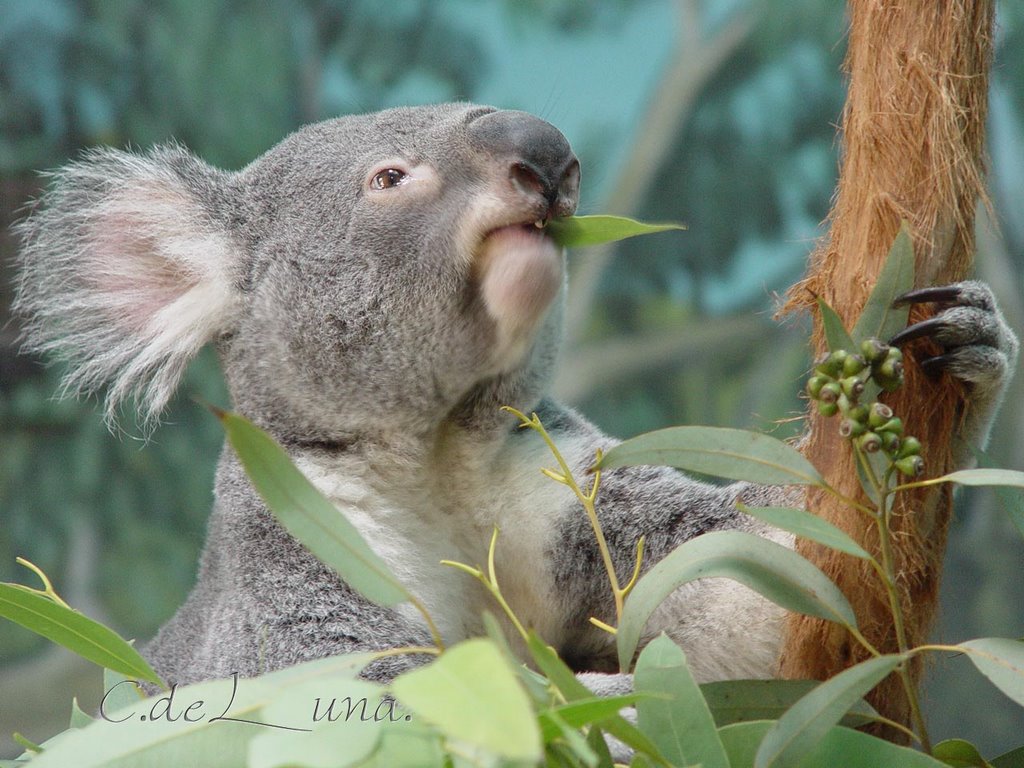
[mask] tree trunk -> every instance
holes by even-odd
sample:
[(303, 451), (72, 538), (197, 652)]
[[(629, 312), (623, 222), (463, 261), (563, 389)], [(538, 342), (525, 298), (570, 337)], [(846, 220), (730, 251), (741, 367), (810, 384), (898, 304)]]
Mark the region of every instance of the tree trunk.
[[(829, 235), (814, 253), (808, 276), (791, 290), (787, 309), (812, 307), (815, 295), (823, 297), (851, 328), (863, 306), (903, 219), (910, 223), (914, 243), (917, 287), (963, 280), (973, 262), (973, 214), (983, 190), (983, 142), (992, 41), (993, 0), (849, 0), (850, 36), (846, 65), (850, 86), (842, 121), (843, 158)], [(935, 609), (952, 502), (947, 487), (922, 491), (896, 509), (892, 523), (898, 583), (910, 646), (925, 643)], [(950, 442), (964, 407), (963, 389), (946, 375), (936, 382), (926, 378), (908, 354), (905, 387), (884, 399), (904, 420), (908, 432), (922, 440), (928, 477), (951, 470)], [(883, 652), (897, 650), (885, 588), (863, 561), (800, 540), (797, 549), (834, 580), (852, 602), (862, 633)], [(781, 670), (784, 677), (824, 679), (865, 658), (866, 654), (839, 625), (800, 615), (790, 615)], [(862, 497), (849, 445), (837, 435), (836, 425), (811, 412), (806, 452), (833, 485), (849, 496)], [(843, 528), (871, 552), (878, 553), (877, 533), (856, 511), (816, 492), (807, 499), (814, 512)], [(897, 678), (893, 675), (875, 690), (872, 703), (887, 717), (907, 724), (908, 706)], [(811, 344), (817, 354), (826, 348), (819, 317)], [(923, 309), (913, 308), (910, 321), (922, 320)]]

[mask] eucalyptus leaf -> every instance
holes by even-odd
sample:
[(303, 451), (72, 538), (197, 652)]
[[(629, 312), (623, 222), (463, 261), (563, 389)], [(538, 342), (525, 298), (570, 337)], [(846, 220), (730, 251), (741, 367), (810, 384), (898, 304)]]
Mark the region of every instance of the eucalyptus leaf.
[(904, 658), (899, 655), (883, 655), (855, 665), (818, 686), (795, 704), (772, 726), (759, 746), (754, 764), (755, 768), (771, 768), (798, 765), (804, 762), (847, 711), (870, 690), (900, 665)]
[[(291, 688), (317, 681), (329, 688), (353, 677), (379, 654), (364, 653), (316, 660), (251, 679), (220, 679), (179, 687), (113, 712), (104, 704), (100, 717), (86, 727), (65, 732), (33, 762), (33, 768), (140, 768), (179, 768), (184, 765), (206, 765), (210, 755), (217, 755), (218, 765), (245, 766), (248, 741), (264, 732), (260, 711)], [(279, 727), (310, 727), (311, 711), (292, 713), (287, 722), (272, 723)]]
[(741, 512), (766, 522), (773, 526), (861, 559), (870, 560), (871, 556), (846, 533), (831, 523), (803, 509), (776, 507), (750, 508), (743, 504), (736, 504)]
[[(856, 468), (861, 487), (877, 509), (881, 502), (878, 491), (872, 483), (860, 461), (855, 461)], [(884, 478), (889, 460), (882, 451), (874, 453), (863, 453), (868, 464), (872, 469), (876, 478)], [(880, 389), (873, 381), (868, 381), (865, 386), (865, 391), (861, 401), (868, 402), (875, 399)], [(892, 497), (890, 494), (888, 503), (891, 504)]]
[(384, 728), (378, 748), (368, 760), (359, 764), (359, 768), (394, 768), (399, 765), (403, 768), (444, 768), (449, 765), (443, 751), (440, 735), (427, 727), (410, 727), (411, 724)]
[(104, 669), (103, 676), (103, 694), (101, 705), (103, 712), (109, 714), (137, 705), (141, 701), (147, 697), (134, 680), (122, 674), (109, 669)]
[(687, 226), (676, 223), (644, 223), (629, 218), (609, 215), (589, 215), (552, 219), (547, 226), (547, 231), (556, 243), (564, 247), (580, 247), (598, 245), (618, 241), (637, 236), (675, 230), (685, 230)]
[[(909, 748), (899, 746), (861, 732), (842, 727), (834, 727), (827, 731), (818, 743), (807, 751), (805, 760), (798, 765), (814, 768), (838, 767), (845, 768), (944, 768), (944, 764), (925, 754)], [(749, 768), (755, 764), (755, 756), (759, 746), (774, 724), (768, 720), (733, 724), (725, 727), (719, 732), (733, 768)]]
[(71, 714), (70, 717), (69, 728), (76, 729), (84, 727), (92, 723), (94, 718), (89, 715), (82, 710), (79, 705), (77, 697), (72, 700)]
[(566, 747), (573, 756), (589, 768), (595, 768), (600, 760), (599, 756), (589, 744), (577, 726), (570, 725), (556, 710), (549, 710), (539, 713), (538, 718), (541, 728), (543, 740), (549, 749), (559, 736)]
[(984, 759), (973, 744), (963, 739), (948, 739), (934, 745), (932, 752), (934, 757), (952, 768), (991, 768), (991, 764)]
[(649, 643), (639, 657), (634, 676), (637, 691), (667, 694), (669, 699), (643, 699), (636, 704), (638, 727), (650, 736), (666, 758), (675, 765), (700, 765), (704, 768), (729, 768), (729, 762), (715, 727), (715, 723), (701, 692), (687, 665), (684, 652), (663, 633)]
[(1024, 768), (1024, 746), (1021, 746), (990, 761), (993, 768)]
[(682, 426), (668, 428), (646, 433), (620, 443), (605, 453), (597, 465), (598, 470), (637, 465), (661, 465), (733, 479), (769, 485), (786, 485), (799, 484), (824, 485), (821, 476), (811, 463), (795, 448), (771, 436), (751, 431), (730, 428)]
[[(537, 666), (569, 702), (591, 699), (594, 695), (575, 675), (548, 645), (544, 643), (535, 633), (530, 632), (527, 642), (528, 649)], [(600, 727), (619, 740), (631, 747), (654, 757), (659, 764), (668, 764), (652, 741), (634, 726), (619, 715), (614, 715), (599, 723)]]
[(439, 728), (448, 738), (476, 746), (509, 760), (538, 761), (542, 755), (540, 732), (529, 699), (515, 673), (496, 646), (488, 639), (476, 638), (450, 648), (430, 665), (405, 673), (394, 680), (391, 689), (397, 699), (417, 716)]
[(827, 345), (830, 351), (843, 350), (852, 353), (859, 352), (840, 318), (833, 308), (818, 296), (817, 301)]
[[(1011, 490), (1005, 486), (995, 486), (994, 491), (1001, 505), (1020, 534), (1024, 537), (1024, 496), (1018, 491)], [(995, 468), (991, 457), (984, 451), (973, 449), (973, 453), (977, 460), (979, 468), (988, 469)]]
[(347, 584), (369, 600), (383, 606), (392, 606), (410, 599), (411, 595), (381, 558), (373, 552), (354, 526), (345, 518), (340, 510), (317, 490), (294, 465), (286, 452), (265, 432), (240, 415), (219, 410), (215, 412), (222, 422), (229, 441), (239, 458), (250, 480), (271, 511), (288, 531), (324, 563), (335, 570)]
[(126, 641), (106, 626), (33, 590), (18, 584), (0, 583), (0, 615), (96, 664), (138, 679), (162, 685), (162, 681), (146, 660)]
[(481, 616), (486, 634), (501, 652), (510, 666), (518, 672), (520, 681), (537, 708), (546, 707), (550, 701), (549, 682), (539, 674), (520, 662), (511, 649), (500, 625), (494, 615), (490, 611), (484, 610)]
[(598, 758), (597, 764), (598, 768), (613, 768), (613, 760), (603, 732), (600, 727), (592, 726), (587, 734), (587, 743), (590, 748)]
[(867, 338), (877, 338), (884, 342), (906, 326), (909, 310), (908, 306), (894, 307), (893, 302), (897, 297), (913, 288), (915, 263), (909, 223), (903, 221), (872, 291), (858, 320), (850, 334), (854, 343), (858, 345)]
[(557, 719), (573, 728), (579, 728), (597, 722), (601, 722), (619, 713), (621, 709), (634, 706), (641, 699), (659, 698), (644, 695), (638, 692), (628, 694), (604, 697), (593, 697), (575, 700), (540, 712), (542, 734), (546, 739), (557, 731), (554, 722), (547, 728), (544, 721), (549, 714), (556, 715)]
[[(287, 691), (263, 708), (260, 719), (272, 723), (288, 723), (294, 721), (296, 712), (305, 712), (310, 719), (303, 722), (303, 726), (312, 726), (310, 730), (293, 730), (286, 728), (262, 728), (249, 743), (247, 768), (346, 768), (363, 762), (374, 752), (381, 738), (387, 720), (379, 721), (372, 715), (380, 703), (384, 689), (365, 680), (344, 680), (344, 686), (326, 686), (320, 681), (314, 680)], [(319, 723), (309, 722), (313, 716), (319, 716)]]
[[(757, 679), (753, 680), (728, 680), (702, 684), (701, 691), (719, 728), (733, 723), (760, 720), (776, 720), (801, 698), (820, 685), (820, 681), (812, 680)], [(879, 715), (865, 700), (859, 700), (841, 720), (841, 724), (850, 727), (858, 727), (877, 720)]]
[(958, 645), (967, 651), (968, 657), (978, 670), (1005, 694), (1018, 704), (1024, 707), (1024, 641), (1004, 638), (982, 638), (962, 643)]
[(855, 626), (856, 620), (852, 609), (842, 592), (817, 568), (794, 551), (759, 536), (739, 531), (720, 531), (702, 535), (684, 543), (655, 565), (638, 582), (627, 598), (616, 636), (620, 669), (628, 670), (647, 620), (662, 601), (683, 584), (702, 578), (727, 577), (748, 586), (786, 609)]
[(945, 482), (954, 482), (962, 485), (973, 486), (1007, 486), (1024, 488), (1024, 472), (1004, 469), (969, 469), (956, 471), (930, 481), (930, 483)]

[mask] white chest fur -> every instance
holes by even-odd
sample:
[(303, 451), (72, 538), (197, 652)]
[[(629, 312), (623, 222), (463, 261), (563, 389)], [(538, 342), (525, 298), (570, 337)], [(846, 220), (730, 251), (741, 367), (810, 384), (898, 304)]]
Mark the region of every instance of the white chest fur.
[[(568, 491), (542, 475), (538, 469), (546, 463), (542, 445), (533, 446), (518, 440), (514, 449), (498, 456), (466, 450), (459, 463), (452, 463), (453, 456), (447, 454), (444, 462), (456, 476), (444, 476), (435, 468), (411, 467), (405, 478), (423, 477), (420, 482), (385, 483), (363, 459), (306, 454), (295, 462), (310, 481), (332, 501), (399, 578), (426, 606), (447, 644), (482, 633), (481, 615), (484, 610), (500, 615), (500, 608), (473, 577), (440, 561), (451, 560), (486, 569), (488, 544), (495, 526), (499, 531), (495, 552), (496, 574), (504, 597), (524, 625), (535, 628), (549, 643), (558, 643), (564, 634), (564, 619), (557, 614), (550, 563), (557, 512), (567, 509), (571, 498)], [(408, 603), (398, 609), (411, 620), (422, 621), (419, 613)]]

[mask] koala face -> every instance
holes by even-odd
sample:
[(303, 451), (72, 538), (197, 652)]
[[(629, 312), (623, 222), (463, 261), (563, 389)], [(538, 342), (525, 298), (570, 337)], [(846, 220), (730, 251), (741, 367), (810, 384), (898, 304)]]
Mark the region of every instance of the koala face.
[(250, 271), (245, 277), (251, 286), (246, 308), (225, 353), (227, 373), (241, 410), (270, 415), (286, 404), (281, 420), (304, 434), (322, 430), (339, 435), (389, 422), (402, 429), (436, 423), (481, 385), (529, 366), (529, 353), (563, 282), (563, 254), (537, 225), (574, 211), (578, 194), (579, 164), (561, 133), (532, 116), (466, 105), (398, 110), (316, 124), (297, 133), (244, 170), (237, 183), (248, 192), (247, 219), (258, 223)]
[(556, 348), (565, 256), (542, 229), (550, 217), (572, 215), (578, 198), (579, 164), (566, 140), (555, 128), (530, 114), (453, 103), (340, 118), (304, 127), (238, 173), (219, 173), (176, 146), (141, 156), (104, 150), (68, 167), (23, 226), (23, 278), (17, 306), (29, 319), (29, 346), (62, 351), (72, 362), (69, 385), (85, 391), (113, 379), (108, 406), (133, 393), (148, 414), (159, 413), (189, 357), (206, 341), (216, 338), (237, 407), (285, 439), (340, 440), (364, 430), (425, 429), (447, 417), (464, 415), (483, 404), (521, 403), (539, 395)]

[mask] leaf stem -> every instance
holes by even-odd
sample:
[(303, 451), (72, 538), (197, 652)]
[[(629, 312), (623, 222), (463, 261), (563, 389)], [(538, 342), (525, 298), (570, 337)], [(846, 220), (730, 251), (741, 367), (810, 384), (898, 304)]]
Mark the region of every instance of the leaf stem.
[[(879, 479), (865, 453), (859, 445), (853, 444), (856, 458), (877, 496), (879, 507), (873, 514), (878, 531), (881, 559), (881, 576), (888, 596), (899, 653), (906, 656), (909, 650), (901, 602), (896, 583), (895, 558), (892, 548), (890, 522), (891, 496), (894, 492), (889, 486), (892, 475), (891, 469), (885, 473), (884, 480)], [(932, 754), (932, 747), (918, 697), (916, 686), (904, 661), (897, 670), (905, 692), (913, 721), (922, 749), (928, 754)]]
[(641, 535), (637, 542), (634, 571), (630, 579), (622, 589), (623, 596), (626, 597), (636, 584), (639, 579), (641, 568), (645, 542), (645, 536)]
[(444, 651), (445, 645), (442, 637), (437, 627), (425, 605), (415, 596), (410, 593), (409, 601), (423, 617), (426, 623), (432, 639), (435, 644), (438, 651)]
[(894, 720), (879, 715), (872, 717), (875, 721), (901, 732), (920, 744), (923, 743), (919, 735), (912, 729)]
[(44, 585), (44, 589), (40, 590), (28, 588), (33, 592), (44, 596), (50, 599), (54, 602), (69, 610), (73, 610), (56, 592), (46, 574), (37, 566), (23, 557), (16, 557), (16, 562), (30, 569), (38, 576)]
[[(635, 584), (641, 568), (643, 549), (643, 539), (639, 541), (637, 547), (637, 557), (632, 577), (625, 587), (620, 587), (612, 557), (601, 525), (597, 515), (595, 505), (601, 479), (601, 470), (594, 470), (593, 480), (588, 490), (584, 492), (576, 481), (568, 464), (540, 420), (535, 412), (529, 418), (522, 412), (510, 406), (503, 406), (502, 409), (511, 413), (519, 419), (521, 428), (528, 428), (538, 433), (545, 442), (560, 468), (561, 473), (550, 470), (541, 470), (545, 475), (571, 489), (584, 509), (593, 530), (609, 581), (611, 587), (616, 613), (616, 624), (620, 623), (626, 595)], [(602, 450), (597, 448), (595, 464), (600, 464), (602, 457)], [(606, 623), (597, 621), (594, 625), (611, 629)]]
[(484, 574), (482, 570), (457, 561), (442, 560), (441, 564), (453, 567), (466, 573), (479, 580), (499, 605), (525, 643), (529, 638), (528, 633), (503, 596), (497, 580), (494, 557), (499, 530), (496, 526), (493, 531), (488, 551), (488, 573)]
[(918, 488), (934, 486), (946, 482), (955, 482), (944, 476), (933, 478), (905, 483), (897, 486), (893, 490), (894, 493), (910, 490)]
[(874, 521), (876, 512), (855, 499), (845, 495), (837, 489), (827, 483), (821, 483), (816, 486), (829, 493), (838, 500), (864, 514)]

